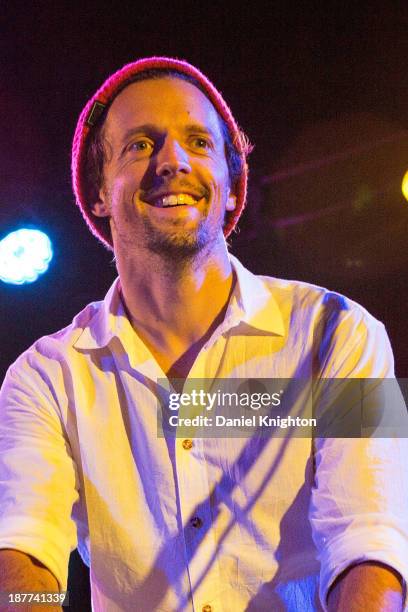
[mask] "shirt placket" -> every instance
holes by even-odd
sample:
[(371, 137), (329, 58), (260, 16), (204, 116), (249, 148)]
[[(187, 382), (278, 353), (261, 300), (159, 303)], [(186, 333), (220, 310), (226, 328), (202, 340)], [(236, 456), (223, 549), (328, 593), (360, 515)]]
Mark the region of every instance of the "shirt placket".
[[(181, 436), (176, 439), (176, 456), (178, 487), (189, 580), (190, 579), (192, 607), (195, 612), (219, 612), (224, 611), (221, 596), (222, 585), (220, 576), (216, 537), (213, 525), (215, 518), (212, 513), (211, 502), (211, 489), (214, 483), (210, 483), (205, 454), (205, 438)], [(216, 371), (210, 372), (208, 368), (208, 363), (215, 364), (219, 363), (225, 350), (226, 339), (220, 335), (217, 340), (213, 342), (211, 347), (204, 347), (197, 358), (186, 382), (191, 379), (209, 378), (217, 375)], [(183, 407), (179, 411), (179, 416), (183, 416)]]

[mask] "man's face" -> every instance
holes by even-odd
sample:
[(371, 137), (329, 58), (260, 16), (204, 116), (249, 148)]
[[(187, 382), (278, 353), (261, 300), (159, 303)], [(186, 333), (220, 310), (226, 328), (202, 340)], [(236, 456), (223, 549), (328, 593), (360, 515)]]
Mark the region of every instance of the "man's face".
[(193, 254), (221, 239), (225, 211), (235, 208), (235, 197), (230, 191), (230, 184), (223, 137), (218, 116), (213, 106), (203, 93), (192, 84), (177, 78), (163, 77), (162, 79), (141, 81), (131, 84), (118, 95), (108, 112), (103, 131), (107, 159), (104, 165), (104, 179), (99, 201), (94, 205), (93, 212), (99, 216), (109, 216), (115, 250), (123, 246), (128, 250), (145, 248), (158, 253), (180, 257)]

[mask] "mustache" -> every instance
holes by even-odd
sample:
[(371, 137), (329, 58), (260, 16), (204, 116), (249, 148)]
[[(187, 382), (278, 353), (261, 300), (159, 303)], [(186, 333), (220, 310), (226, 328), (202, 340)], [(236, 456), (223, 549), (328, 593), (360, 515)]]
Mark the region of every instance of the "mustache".
[(209, 198), (210, 190), (201, 185), (197, 185), (190, 181), (185, 179), (175, 181), (164, 181), (159, 184), (157, 184), (148, 189), (141, 190), (140, 195), (142, 199), (153, 199), (160, 196), (164, 193), (169, 192), (182, 192), (184, 191), (195, 195), (201, 198)]

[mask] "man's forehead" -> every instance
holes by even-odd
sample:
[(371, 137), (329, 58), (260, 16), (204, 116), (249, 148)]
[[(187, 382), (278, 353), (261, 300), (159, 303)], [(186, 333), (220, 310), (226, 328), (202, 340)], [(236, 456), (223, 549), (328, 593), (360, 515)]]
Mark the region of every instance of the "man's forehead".
[(130, 84), (120, 92), (113, 102), (108, 112), (105, 129), (110, 132), (123, 129), (127, 129), (135, 123), (165, 125), (169, 124), (182, 127), (188, 124), (194, 124), (201, 125), (221, 135), (221, 131), (218, 113), (210, 101), (201, 90), (197, 88), (194, 84), (173, 76), (164, 76), (160, 78), (151, 78), (135, 82)]

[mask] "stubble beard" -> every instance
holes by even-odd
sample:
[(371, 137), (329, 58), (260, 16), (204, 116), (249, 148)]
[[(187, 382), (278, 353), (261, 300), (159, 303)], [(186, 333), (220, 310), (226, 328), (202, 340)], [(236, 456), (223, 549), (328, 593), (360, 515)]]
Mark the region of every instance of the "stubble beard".
[[(189, 230), (184, 228), (176, 222), (173, 230), (167, 227), (165, 231), (155, 225), (147, 218), (140, 218), (136, 228), (130, 218), (126, 220), (128, 229), (120, 229), (113, 218), (112, 219), (118, 243), (122, 245), (128, 253), (142, 248), (148, 253), (153, 254), (167, 264), (176, 265), (183, 267), (193, 262), (197, 263), (209, 254), (212, 248), (219, 240), (222, 233), (222, 222), (215, 224), (211, 222), (210, 216), (205, 216), (195, 228)], [(148, 260), (150, 266), (152, 261)]]
[(182, 228), (178, 228), (165, 232), (151, 225), (148, 220), (144, 225), (147, 248), (150, 252), (163, 257), (167, 261), (172, 260), (176, 262), (186, 262), (199, 256), (202, 252), (207, 250), (215, 240), (216, 236), (212, 234), (207, 219), (203, 219), (195, 229), (191, 230), (186, 230)]

